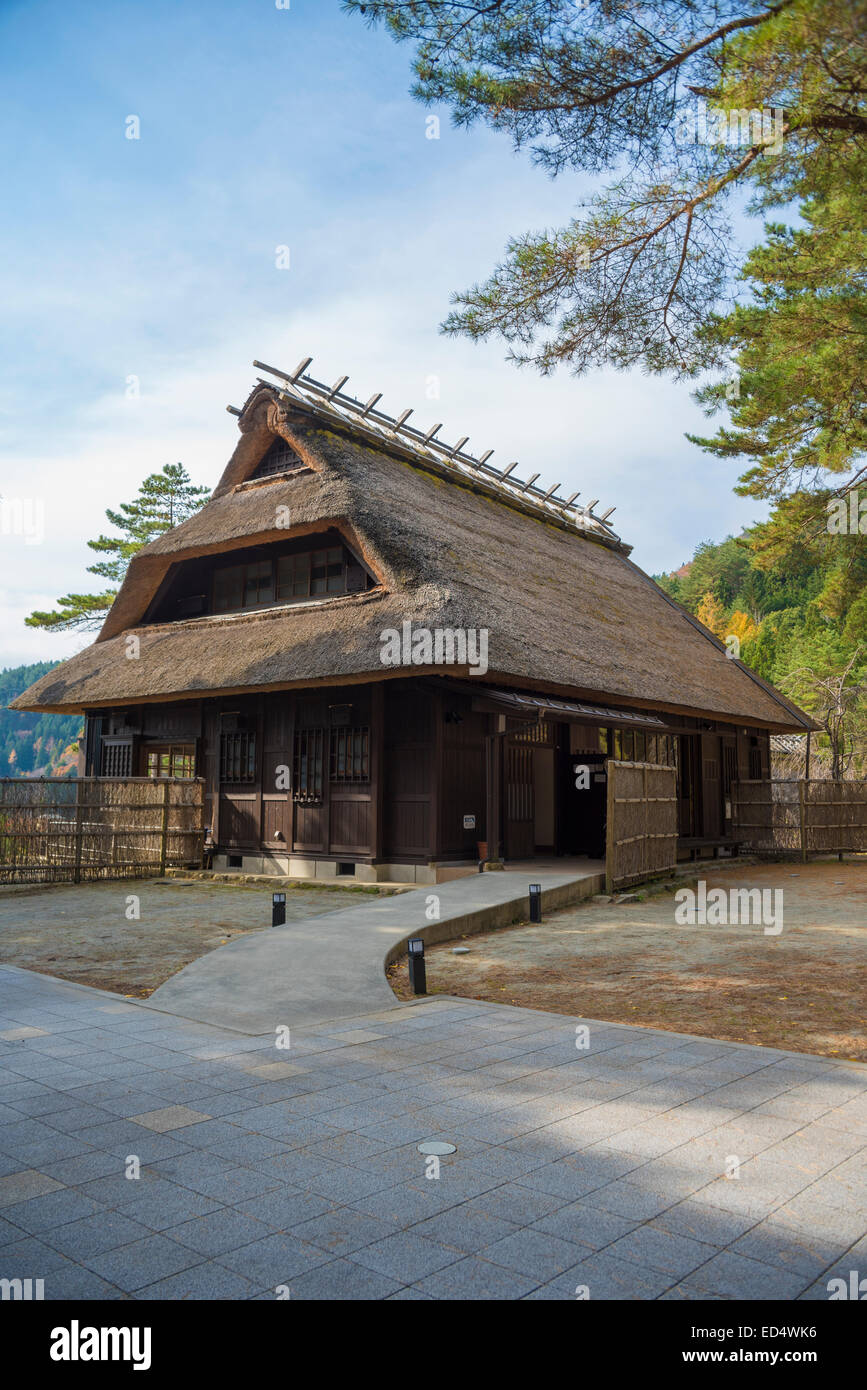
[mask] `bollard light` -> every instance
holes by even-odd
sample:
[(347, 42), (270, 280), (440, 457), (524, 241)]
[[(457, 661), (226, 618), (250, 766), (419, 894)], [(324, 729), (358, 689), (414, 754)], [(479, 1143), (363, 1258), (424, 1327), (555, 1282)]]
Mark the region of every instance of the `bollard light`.
[(531, 883), (529, 886), (529, 920), (533, 923), (540, 923), (542, 919), (541, 906), (542, 906), (541, 897), (542, 888), (540, 883)]
[(276, 892), (272, 894), (272, 928), (286, 923), (286, 894)]
[(422, 938), (409, 938), (408, 943), (408, 961), (410, 985), (415, 995), (426, 995), (426, 971), (424, 955), (424, 942)]

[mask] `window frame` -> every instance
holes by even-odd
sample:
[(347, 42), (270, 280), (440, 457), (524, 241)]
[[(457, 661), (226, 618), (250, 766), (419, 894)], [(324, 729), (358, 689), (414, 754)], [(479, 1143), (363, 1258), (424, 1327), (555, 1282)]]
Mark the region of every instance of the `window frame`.
[[(196, 746), (194, 740), (144, 745), (141, 750), (142, 775), (155, 780), (174, 778), (180, 780), (196, 780)], [(153, 758), (161, 759), (168, 758), (168, 771), (151, 772), (150, 765)], [(179, 758), (182, 764), (189, 764), (191, 771), (175, 772), (175, 760)]]
[(293, 761), (292, 794), (294, 802), (312, 805), (322, 804), (325, 796), (326, 750), (326, 728), (321, 725), (305, 727), (296, 727), (293, 740)]
[(258, 762), (257, 731), (253, 729), (224, 729), (220, 731), (218, 771), (220, 785), (246, 785), (255, 784), (258, 779)]
[(366, 725), (337, 725), (331, 727), (329, 755), (329, 779), (333, 785), (357, 785), (370, 783), (370, 727)]
[[(368, 571), (341, 539), (333, 544), (286, 552), (280, 555), (253, 558), (235, 565), (226, 565), (214, 569), (210, 583), (211, 614), (217, 616), (327, 599), (365, 592), (368, 584)], [(239, 602), (227, 606), (217, 595), (228, 590), (239, 595)], [(350, 571), (358, 571), (363, 582), (350, 587)], [(237, 580), (232, 584), (220, 577), (238, 574)], [(248, 596), (254, 588), (257, 596), (248, 601)], [(263, 591), (271, 597), (258, 597)], [(270, 578), (263, 574), (267, 566)]]

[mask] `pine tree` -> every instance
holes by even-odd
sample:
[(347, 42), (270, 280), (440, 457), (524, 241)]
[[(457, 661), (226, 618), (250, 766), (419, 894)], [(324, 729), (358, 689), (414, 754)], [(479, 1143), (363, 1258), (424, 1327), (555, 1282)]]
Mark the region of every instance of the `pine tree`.
[(194, 486), (183, 464), (166, 464), (161, 471), (150, 475), (141, 484), (138, 496), (130, 503), (121, 503), (117, 511), (106, 509), (106, 517), (122, 534), (116, 537), (101, 535), (87, 543), (92, 550), (109, 557), (88, 567), (88, 572), (107, 580), (116, 586), (95, 594), (69, 594), (60, 598), (55, 611), (34, 611), (24, 620), (28, 626), (58, 631), (73, 630), (96, 630), (101, 626), (123, 580), (131, 558), (153, 539), (187, 519), (200, 509), (210, 494), (207, 488)]

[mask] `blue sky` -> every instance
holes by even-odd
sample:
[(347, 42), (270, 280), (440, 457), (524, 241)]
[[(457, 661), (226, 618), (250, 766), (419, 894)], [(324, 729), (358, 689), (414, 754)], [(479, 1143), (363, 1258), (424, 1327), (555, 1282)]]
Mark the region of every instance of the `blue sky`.
[[(718, 539), (759, 517), (757, 504), (732, 495), (738, 467), (709, 459), (682, 437), (706, 424), (684, 384), (611, 372), (543, 379), (507, 364), (502, 343), (473, 345), (438, 334), (451, 292), (487, 275), (511, 234), (566, 222), (589, 185), (571, 174), (553, 182), (489, 131), (455, 132), (442, 108), (439, 140), (426, 139), (426, 110), (408, 97), (410, 51), (341, 11), (338, 0), (292, 0), (288, 11), (269, 0), (212, 0), (207, 4), (0, 0), (0, 142), (6, 210), (0, 226), (0, 496), (42, 508), (45, 538), (37, 545), (21, 534), (0, 534), (0, 666), (67, 656), (93, 639), (24, 628), (25, 614), (99, 582), (86, 575), (87, 540), (104, 528), (104, 509), (132, 497), (145, 474), (180, 459), (198, 482), (214, 486), (238, 436), (226, 404), (241, 404), (254, 380), (253, 357), (287, 368), (312, 353), (315, 374), (330, 380), (349, 372), (349, 389), (364, 397), (379, 389), (393, 414), (414, 405), (419, 424), (443, 419), (445, 438), (468, 434), (478, 451), (493, 447), (501, 465), (517, 457), (526, 470), (617, 507), (613, 523), (648, 572), (676, 567), (702, 539)], [(277, 268), (275, 250), (290, 247), (290, 269)], [(140, 139), (125, 138), (129, 116), (139, 117)], [(126, 393), (131, 375), (141, 383), (138, 399)], [(432, 376), (438, 380), (439, 400), (426, 399)]]

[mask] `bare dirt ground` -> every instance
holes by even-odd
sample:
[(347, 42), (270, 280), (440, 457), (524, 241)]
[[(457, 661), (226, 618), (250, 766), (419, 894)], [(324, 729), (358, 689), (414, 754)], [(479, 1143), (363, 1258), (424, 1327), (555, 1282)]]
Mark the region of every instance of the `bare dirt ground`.
[[(132, 997), (146, 998), (163, 982), (193, 960), (239, 934), (271, 927), (271, 886), (226, 885), (197, 880), (140, 880), (0, 890), (0, 961)], [(351, 905), (352, 898), (347, 888), (291, 888), (286, 889), (287, 922), (323, 914)], [(132, 898), (138, 898), (140, 917), (127, 918)]]
[[(580, 904), (551, 916), (538, 926), (523, 925), (432, 947), (426, 951), (428, 991), (509, 1003), (550, 1011), (867, 1062), (867, 865), (855, 862), (818, 862), (809, 864), (761, 864), (700, 872), (708, 887), (783, 889), (783, 929), (779, 935), (765, 935), (761, 925), (718, 926), (676, 925), (674, 891), (647, 895), (644, 901), (624, 904)], [(400, 997), (410, 997), (404, 959), (389, 970), (391, 984)], [(469, 955), (453, 955), (456, 943), (469, 947)]]

